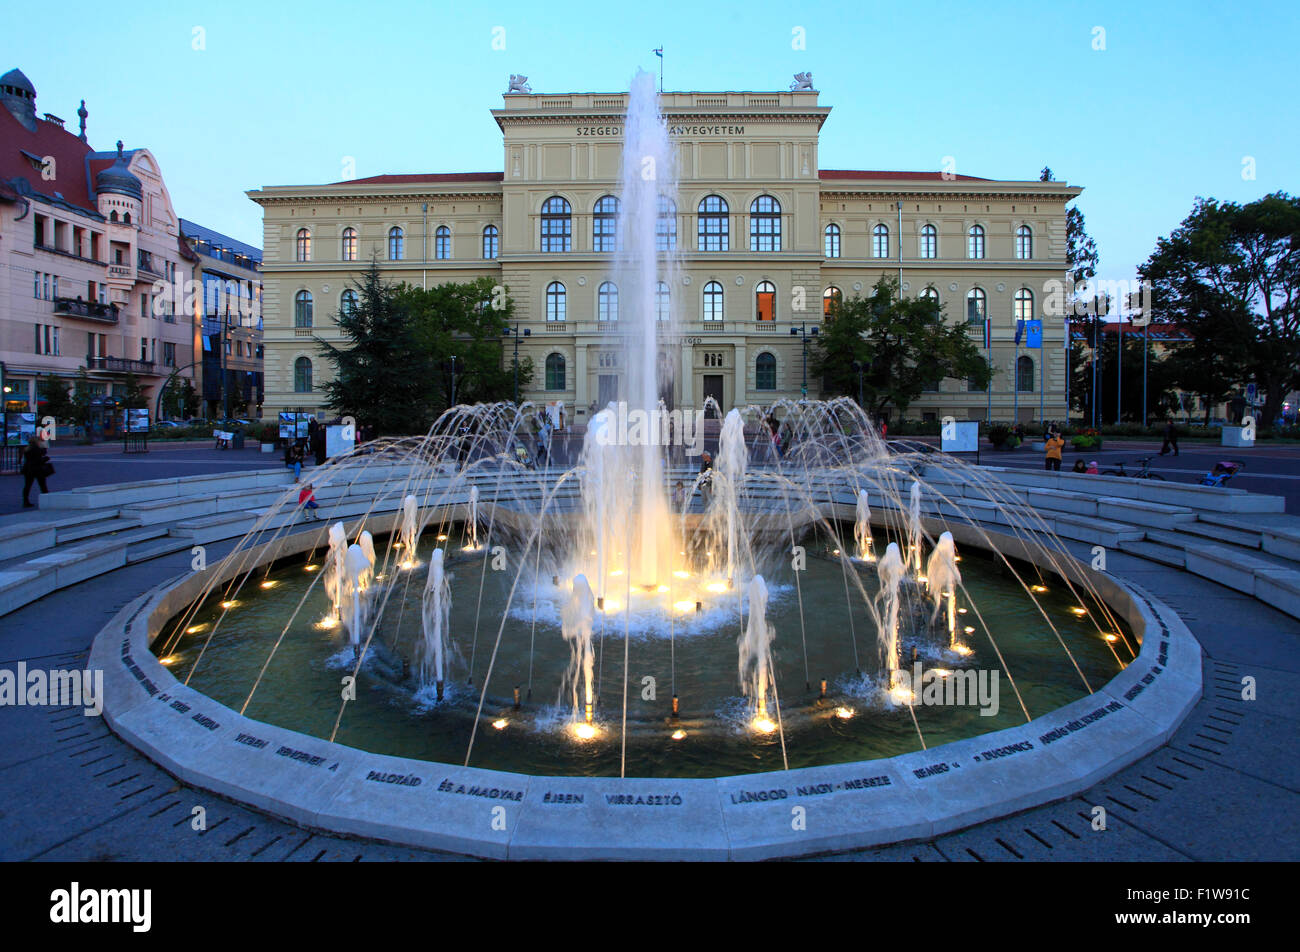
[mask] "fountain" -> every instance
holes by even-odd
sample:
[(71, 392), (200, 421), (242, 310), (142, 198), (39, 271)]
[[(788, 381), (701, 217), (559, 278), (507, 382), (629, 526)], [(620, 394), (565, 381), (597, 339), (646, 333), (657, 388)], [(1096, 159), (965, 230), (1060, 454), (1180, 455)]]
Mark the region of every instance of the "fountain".
[(399, 534), (398, 545), (404, 554), (401, 567), (408, 569), (415, 567), (415, 555), (420, 533), (420, 528), (418, 520), (418, 501), (413, 494), (407, 494), (403, 500), (401, 519), (401, 526)]
[(470, 490), (469, 499), (469, 516), (467, 524), (470, 539), (469, 550), (475, 550), (479, 549), (478, 536), (479, 510), (479, 489), (477, 485), (473, 485)]
[(919, 482), (912, 482), (909, 493), (909, 498), (907, 514), (908, 522), (908, 540), (907, 565), (913, 569), (915, 576), (920, 577), (922, 570), (922, 552), (921, 545), (922, 531), (920, 515), (921, 487)]
[(323, 574), (323, 583), (327, 596), (331, 603), (331, 613), (329, 617), (335, 622), (341, 620), (341, 602), (346, 569), (345, 558), (347, 548), (346, 533), (344, 525), (340, 522), (332, 525), (328, 531), (329, 546)]
[[(737, 531), (740, 503), (739, 493), (744, 482), (747, 460), (747, 449), (744, 436), (744, 424), (739, 410), (733, 408), (727, 414), (721, 431), (719, 449), (715, 470), (713, 508), (725, 527), (720, 541), (725, 550), (725, 576), (729, 583), (738, 578), (740, 556), (739, 547), (741, 543)], [(720, 547), (715, 543), (714, 551)]]
[(899, 682), (899, 673), (902, 661), (899, 638), (900, 604), (900, 592), (907, 570), (896, 542), (890, 542), (876, 565), (880, 586), (876, 599), (877, 604), (881, 606), (878, 629), (878, 642), (884, 658), (884, 673), (886, 677), (886, 689), (896, 696), (903, 690)]
[(869, 562), (875, 560), (872, 548), (871, 512), (868, 494), (864, 488), (858, 491), (856, 506), (854, 529), (854, 537), (857, 550), (857, 556), (860, 560)]
[(435, 684), (437, 701), (442, 701), (444, 696), (445, 666), (450, 628), (450, 611), (451, 603), (450, 580), (446, 577), (444, 569), (444, 550), (438, 548), (431, 554), (428, 576), (423, 595), (421, 620), (423, 637), (420, 654), (420, 680), (423, 685)]
[(572, 721), (575, 732), (581, 739), (591, 739), (595, 731), (593, 720), (594, 696), (594, 654), (592, 641), (596, 608), (594, 595), (585, 576), (577, 574), (572, 581), (571, 593), (564, 606), (561, 631), (564, 640), (570, 644), (571, 658), (564, 684), (570, 688), (572, 699)]
[(957, 625), (956, 592), (961, 583), (961, 575), (956, 563), (957, 559), (954, 539), (950, 531), (945, 531), (940, 536), (930, 556), (926, 566), (927, 588), (934, 602), (932, 621), (936, 618), (941, 607), (946, 603), (946, 621), (950, 647), (957, 647), (956, 629)]
[(768, 589), (762, 575), (755, 575), (748, 585), (748, 619), (739, 642), (739, 673), (743, 693), (750, 701), (753, 728), (762, 733), (771, 733), (778, 728), (769, 716), (768, 690), (774, 687), (771, 680), (771, 646), (776, 632), (767, 620)]
[(372, 564), (360, 544), (352, 544), (346, 551), (340, 602), (340, 611), (347, 633), (349, 642), (354, 648), (359, 647), (366, 620), (365, 596), (368, 588), (372, 570)]

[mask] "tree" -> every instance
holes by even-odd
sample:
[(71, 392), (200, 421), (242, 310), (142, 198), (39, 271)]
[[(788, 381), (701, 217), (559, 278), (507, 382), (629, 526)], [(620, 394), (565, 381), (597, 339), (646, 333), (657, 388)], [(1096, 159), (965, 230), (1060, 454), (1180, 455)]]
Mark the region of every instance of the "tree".
[[(505, 336), (514, 314), (514, 301), (490, 277), (463, 283), (446, 283), (430, 289), (403, 285), (398, 294), (398, 306), (409, 312), (414, 325), (417, 344), (425, 349), (435, 369), (435, 410), (439, 412), (451, 404), (451, 356), (455, 356), (455, 399), (457, 403), (491, 402), (513, 398), (515, 386), (514, 359), (514, 342)], [(518, 385), (521, 391), (531, 382), (534, 370), (532, 360), (525, 356), (519, 360)]]
[[(1100, 355), (1097, 390), (1101, 395), (1100, 408), (1105, 415), (1098, 414), (1098, 424), (1115, 422), (1114, 403), (1118, 388), (1122, 401), (1120, 419), (1142, 423), (1143, 397), (1143, 354), (1144, 338), (1141, 332), (1124, 334), (1122, 361), (1117, 359), (1119, 352), (1118, 333), (1098, 334)], [(1146, 375), (1146, 407), (1148, 420), (1158, 420), (1176, 411), (1178, 404), (1173, 388), (1170, 358), (1158, 355), (1153, 342), (1146, 340), (1147, 352)], [(1093, 391), (1091, 341), (1089, 337), (1089, 347), (1072, 343), (1070, 392), (1072, 408), (1079, 410), (1086, 422), (1093, 419)], [(1116, 373), (1122, 368), (1122, 387), (1117, 387)]]
[(71, 420), (75, 426), (82, 429), (88, 439), (91, 435), (89, 430), (92, 413), (92, 401), (93, 397), (90, 380), (87, 370), (84, 366), (79, 368), (73, 385)]
[(66, 381), (53, 376), (40, 378), (38, 385), (38, 416), (52, 416), (57, 420), (72, 422), (76, 414), (76, 406), (73, 400)]
[(338, 328), (350, 346), (337, 347), (317, 337), (322, 352), (334, 369), (333, 379), (321, 385), (327, 407), (342, 415), (353, 416), (358, 422), (373, 425), (380, 434), (405, 434), (426, 432), (433, 419), (433, 384), (438, 372), (427, 348), (418, 341), (415, 324), (403, 300), (404, 289), (383, 283), (376, 259), (352, 287), (357, 293), (356, 307), (337, 313)]
[(864, 368), (861, 381), (863, 409), (876, 417), (892, 405), (902, 415), (916, 398), (945, 378), (955, 378), (987, 388), (992, 373), (975, 343), (969, 339), (967, 323), (947, 324), (942, 306), (927, 298), (901, 298), (896, 278), (884, 277), (875, 285), (869, 298), (857, 296), (835, 308), (823, 328), (823, 332), (813, 345), (812, 371), (822, 376), (824, 393), (858, 395), (859, 373), (853, 366), (856, 361)]
[(143, 409), (148, 407), (148, 399), (136, 376), (128, 371), (124, 383), (124, 394), (122, 400), (123, 407), (127, 409)]
[(1198, 198), (1192, 212), (1170, 236), (1159, 240), (1155, 251), (1139, 269), (1140, 276), (1151, 283), (1153, 319), (1182, 327), (1193, 340), (1179, 349), (1175, 363), (1180, 387), (1205, 397), (1207, 405), (1223, 400), (1235, 387), (1253, 381), (1264, 395), (1262, 423), (1276, 420), (1286, 395), (1300, 386), (1300, 199), (1279, 191), (1245, 205)]
[(190, 379), (179, 377), (174, 370), (164, 386), (162, 402), (163, 413), (167, 416), (187, 419), (197, 415), (200, 403), (199, 396)]

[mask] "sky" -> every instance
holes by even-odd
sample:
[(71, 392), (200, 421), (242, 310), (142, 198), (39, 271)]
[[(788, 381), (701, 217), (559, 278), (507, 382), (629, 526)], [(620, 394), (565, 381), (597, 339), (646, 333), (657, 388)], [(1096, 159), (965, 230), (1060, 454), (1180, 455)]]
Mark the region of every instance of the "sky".
[(222, 4), (156, 3), (104, 4), (67, 1), (26, 6), (19, 28), (0, 35), (0, 72), (19, 65), (37, 88), (37, 112), (58, 114), (75, 130), (78, 102), (87, 99), (89, 140), (96, 149), (148, 147), (158, 158), (178, 215), (260, 247), (262, 210), (243, 194), (260, 186), (338, 182), (351, 158), (357, 178), (381, 173), (501, 171), (504, 159), (500, 132), (491, 118), (512, 73), (526, 74), (534, 92), (625, 91), (636, 68), (658, 69), (653, 49), (662, 45), (667, 90), (785, 90), (795, 72), (811, 71), (823, 105), (833, 107), (821, 133), (820, 167), (940, 171), (949, 155), (958, 173), (998, 179), (1037, 179), (1042, 168), (1085, 190), (1077, 202), (1101, 255), (1099, 278), (1126, 280), (1202, 196), (1244, 202), (1278, 190), (1297, 191), (1300, 145), (1295, 98), (1300, 5), (1291, 0), (1235, 4), (1175, 2), (795, 2), (514, 3), (291, 2)]

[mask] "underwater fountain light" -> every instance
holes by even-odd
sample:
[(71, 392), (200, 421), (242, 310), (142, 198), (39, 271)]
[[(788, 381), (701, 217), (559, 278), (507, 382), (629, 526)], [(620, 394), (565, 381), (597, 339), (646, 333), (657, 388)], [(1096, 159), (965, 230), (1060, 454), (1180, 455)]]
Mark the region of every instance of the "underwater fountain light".
[(677, 612), (686, 613), (692, 611), (697, 603), (690, 600), (680, 600), (673, 603), (673, 607)]
[(273, 580), (266, 580), (261, 583), (261, 589), (270, 589), (276, 586), (277, 582)]
[(588, 723), (580, 723), (573, 726), (573, 733), (578, 740), (589, 740), (597, 737), (598, 731), (594, 724)]
[(675, 693), (672, 697), (672, 705), (671, 716), (676, 719), (679, 715), (679, 698)]
[(673, 572), (674, 577), (682, 579), (686, 579), (690, 578), (690, 573), (686, 571), (682, 570), (677, 570)]
[(239, 604), (237, 600), (225, 600), (220, 603), (220, 607), (227, 610), (231, 609)]
[(846, 706), (838, 706), (835, 712), (837, 718), (845, 720), (850, 719), (855, 716), (855, 712), (853, 708)]
[(1048, 591), (1047, 587), (1040, 584), (1036, 584), (1031, 587), (1031, 590), (1036, 593), (1044, 593)]
[(318, 570), (320, 566), (313, 563), (309, 563), (304, 566), (304, 570), (309, 572)]
[(670, 590), (669, 586), (665, 585), (660, 585), (654, 590), (660, 594), (667, 594)]
[(508, 724), (507, 718), (499, 718), (493, 722), (492, 726), (498, 730), (504, 730)]
[(1070, 609), (1071, 612), (1078, 616), (1084, 616), (1088, 614), (1088, 612), (1086, 608), (1079, 606), (1077, 606)]
[(972, 634), (975, 632), (975, 628), (972, 626), (965, 626), (963, 629), (964, 633), (968, 634)]
[(751, 722), (752, 728), (757, 732), (764, 734), (770, 734), (776, 731), (777, 727), (776, 723), (764, 715), (759, 714)]
[(969, 646), (963, 645), (954, 645), (953, 650), (960, 655), (965, 656), (971, 655), (974, 651)]
[(728, 589), (727, 583), (722, 582), (712, 582), (705, 586), (706, 590), (713, 593), (725, 593)]
[(169, 666), (174, 664), (181, 659), (176, 655), (170, 655), (163, 658), (159, 659), (159, 663), (165, 666)]
[(825, 698), (827, 691), (827, 681), (824, 677), (820, 682), (820, 698)]
[(679, 741), (683, 739), (687, 736), (685, 731), (680, 729), (676, 729), (671, 735), (671, 739)]
[(1118, 641), (1118, 636), (1113, 633), (1108, 633), (1104, 635), (1104, 639), (1108, 642), (1114, 643), (1114, 642)]
[(399, 564), (399, 568), (403, 571), (409, 571), (415, 568), (418, 563), (408, 559)]
[(332, 616), (327, 616), (316, 623), (315, 627), (321, 630), (329, 630), (335, 628), (339, 623), (338, 619)]
[(195, 634), (201, 632), (206, 628), (206, 624), (194, 624), (185, 629), (187, 634)]
[(448, 537), (446, 534), (440, 534), (436, 536), (436, 541), (447, 541)]
[(914, 695), (911, 689), (902, 685), (896, 685), (890, 689), (890, 698), (897, 703), (906, 704), (911, 704), (914, 699)]

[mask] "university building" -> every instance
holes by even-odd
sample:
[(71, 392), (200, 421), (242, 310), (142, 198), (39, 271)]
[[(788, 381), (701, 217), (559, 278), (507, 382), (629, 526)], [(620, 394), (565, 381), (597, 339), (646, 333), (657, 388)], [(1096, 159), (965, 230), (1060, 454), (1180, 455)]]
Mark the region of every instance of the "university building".
[[(710, 396), (723, 408), (800, 397), (805, 385), (804, 341), (823, 321), (832, 299), (866, 295), (884, 274), (898, 279), (904, 294), (937, 296), (949, 320), (973, 322), (972, 335), (996, 371), (990, 391), (972, 389), (965, 380), (943, 380), (908, 409), (908, 418), (1055, 419), (1065, 418), (1065, 322), (1043, 312), (1050, 282), (1066, 271), (1066, 206), (1082, 189), (1057, 182), (992, 180), (948, 173), (823, 169), (819, 163), (820, 135), (831, 111), (811, 88), (777, 92), (669, 92), (661, 95), (662, 108), (679, 153), (678, 194), (662, 206), (658, 243), (680, 255), (680, 270), (660, 290), (659, 361), (672, 382), (669, 405), (695, 410)], [(595, 406), (627, 394), (624, 342), (632, 332), (620, 317), (614, 247), (626, 93), (508, 94), (492, 115), (503, 141), (503, 171), (381, 175), (324, 185), (266, 187), (248, 194), (264, 208), (265, 412), (321, 406), (319, 387), (329, 371), (312, 336), (338, 342), (335, 316), (352, 301), (350, 285), (376, 254), (385, 279), (426, 286), (487, 276), (509, 289), (521, 327), (520, 356), (531, 356), (536, 371), (526, 399), (566, 402), (581, 423)], [(1032, 350), (1016, 342), (1017, 319), (1042, 319), (1042, 348)], [(806, 376), (808, 394), (819, 396), (818, 380)], [(513, 356), (513, 339), (503, 346), (503, 361)], [(984, 348), (987, 316), (992, 346)]]
[(49, 377), (69, 387), (82, 367), (89, 374), (93, 423), (110, 426), (133, 375), (154, 409), (158, 392), (172, 372), (197, 382), (198, 327), (194, 314), (175, 306), (176, 296), (157, 290), (195, 279), (198, 257), (181, 238), (180, 226), (156, 158), (146, 149), (95, 151), (87, 142), (85, 101), (78, 110), (79, 134), (67, 129), (63, 119), (50, 113), (37, 117), (35, 86), (18, 68), (0, 76), (0, 292), (0, 361), (7, 411), (38, 412), (38, 382)]

